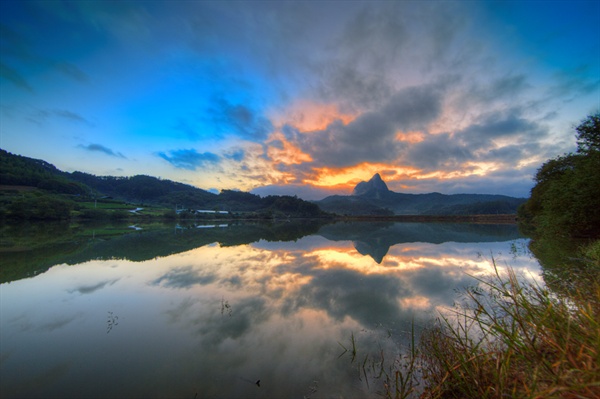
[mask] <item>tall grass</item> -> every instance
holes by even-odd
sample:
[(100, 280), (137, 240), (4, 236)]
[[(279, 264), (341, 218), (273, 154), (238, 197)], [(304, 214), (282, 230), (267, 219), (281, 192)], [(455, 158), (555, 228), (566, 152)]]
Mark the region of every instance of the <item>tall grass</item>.
[(477, 285), (464, 291), (463, 301), (448, 315), (440, 316), (434, 325), (421, 332), (419, 342), (415, 345), (413, 340), (409, 353), (395, 360), (396, 367), (385, 372), (383, 397), (398, 399), (417, 397), (423, 399), (452, 398), (600, 398), (600, 273), (596, 273), (600, 264), (599, 242), (585, 249), (591, 272), (587, 280), (578, 282), (583, 289), (570, 290), (568, 295), (559, 295), (533, 282), (521, 282), (512, 269), (501, 272), (493, 261), (495, 274), (488, 278), (475, 278)]
[(420, 363), (426, 388), (422, 398), (600, 398), (600, 285), (596, 280), (592, 289), (585, 289), (586, 294), (560, 297), (533, 283), (521, 283), (510, 268), (503, 276), (495, 266), (495, 275), (490, 280), (478, 279), (480, 288), (465, 290), (465, 305), (455, 310), (454, 316), (441, 317), (435, 326), (422, 334), (419, 346)]

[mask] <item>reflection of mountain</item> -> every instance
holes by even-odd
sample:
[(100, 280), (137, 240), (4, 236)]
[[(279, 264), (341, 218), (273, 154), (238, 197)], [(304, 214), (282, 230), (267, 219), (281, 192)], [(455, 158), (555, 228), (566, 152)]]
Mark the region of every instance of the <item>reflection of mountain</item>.
[(316, 233), (323, 222), (306, 220), (301, 222), (238, 224), (225, 227), (205, 228), (190, 228), (182, 229), (175, 226), (146, 231), (142, 230), (106, 239), (90, 238), (91, 231), (86, 230), (87, 236), (83, 235), (81, 230), (64, 225), (59, 226), (52, 223), (44, 223), (33, 229), (12, 229), (3, 232), (3, 236), (18, 243), (19, 248), (2, 248), (2, 255), (0, 259), (0, 283), (12, 281), (35, 276), (58, 264), (75, 264), (97, 259), (125, 259), (133, 261), (141, 261), (175, 254), (213, 243), (218, 243), (222, 246), (233, 246), (251, 243), (262, 239), (268, 241), (293, 241), (307, 235)]
[[(64, 224), (46, 223), (21, 229), (15, 228), (3, 231), (2, 255), (0, 259), (0, 283), (32, 277), (58, 264), (75, 264), (97, 259), (125, 259), (133, 261), (141, 261), (175, 254), (213, 243), (218, 243), (222, 246), (231, 246), (247, 244), (261, 240), (272, 241), (293, 241), (308, 235), (317, 234), (332, 241), (353, 241), (356, 250), (363, 255), (370, 255), (377, 263), (381, 262), (391, 246), (401, 243), (412, 242), (440, 243), (449, 241), (460, 242), (484, 242), (505, 241), (521, 237), (515, 225), (485, 225), (469, 224), (423, 223), (361, 222), (326, 224), (328, 222), (303, 220), (298, 222), (274, 223), (236, 224), (225, 227), (180, 229), (172, 226), (147, 231), (143, 230), (106, 238), (91, 238), (92, 231), (102, 231), (107, 226), (98, 226), (96, 230), (70, 227)], [(15, 243), (11, 248), (3, 245), (9, 241)]]
[(504, 225), (444, 223), (402, 223), (380, 222), (352, 222), (331, 224), (322, 227), (318, 234), (332, 241), (353, 241), (356, 250), (363, 255), (370, 255), (377, 263), (381, 262), (391, 246), (401, 243), (420, 242), (438, 244), (446, 242), (491, 242), (506, 241), (522, 237), (519, 233), (516, 225)]

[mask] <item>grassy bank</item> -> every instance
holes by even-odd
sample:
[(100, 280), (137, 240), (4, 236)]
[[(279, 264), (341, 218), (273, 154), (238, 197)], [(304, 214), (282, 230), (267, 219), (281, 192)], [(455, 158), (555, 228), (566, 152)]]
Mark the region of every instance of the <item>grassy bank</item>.
[(589, 266), (587, 275), (577, 282), (581, 289), (575, 289), (568, 295), (557, 294), (535, 284), (521, 282), (512, 270), (502, 272), (496, 268), (496, 274), (488, 279), (476, 279), (478, 286), (465, 290), (462, 304), (453, 310), (452, 315), (441, 316), (433, 327), (427, 329), (421, 334), (420, 341), (396, 365), (387, 375), (384, 384), (383, 396), (389, 398), (600, 398), (600, 240), (584, 249), (582, 254)]

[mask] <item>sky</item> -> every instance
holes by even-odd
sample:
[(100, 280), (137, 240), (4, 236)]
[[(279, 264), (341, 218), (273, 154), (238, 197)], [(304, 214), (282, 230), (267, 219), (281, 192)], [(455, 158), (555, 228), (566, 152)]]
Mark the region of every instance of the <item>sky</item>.
[(197, 1), (4, 1), (0, 2), (0, 148), (15, 154), (46, 160), (62, 170), (114, 176), (150, 175), (189, 184), (208, 190), (235, 189), (261, 194), (287, 194), (315, 200), (331, 194), (350, 194), (356, 184), (379, 173), (392, 191), (407, 193), (485, 193), (528, 197), (535, 173), (546, 160), (576, 149), (574, 127), (589, 114), (600, 111), (600, 1)]

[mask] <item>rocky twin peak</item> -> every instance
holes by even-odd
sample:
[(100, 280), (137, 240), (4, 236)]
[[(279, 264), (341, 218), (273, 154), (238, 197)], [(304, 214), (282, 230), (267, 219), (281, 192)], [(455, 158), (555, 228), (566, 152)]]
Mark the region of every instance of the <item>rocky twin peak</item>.
[(366, 194), (370, 194), (370, 195), (383, 193), (390, 192), (386, 184), (382, 179), (378, 172), (367, 182), (363, 181), (357, 184), (353, 190), (352, 195), (357, 196), (362, 196)]

